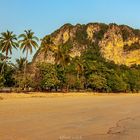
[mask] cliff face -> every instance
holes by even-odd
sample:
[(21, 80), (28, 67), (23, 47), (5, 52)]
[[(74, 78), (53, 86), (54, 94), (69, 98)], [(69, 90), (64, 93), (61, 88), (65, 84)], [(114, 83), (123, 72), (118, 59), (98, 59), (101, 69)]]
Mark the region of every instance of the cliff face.
[[(42, 40), (46, 40), (45, 47), (50, 47), (54, 46), (54, 48), (63, 44), (67, 44), (72, 46), (71, 48), (70, 55), (71, 57), (80, 56), (84, 50), (85, 51), (89, 46), (91, 46), (95, 45), (98, 46), (101, 54), (107, 61), (113, 61), (117, 64), (123, 64), (129, 66), (133, 64), (140, 64), (140, 30), (136, 30), (130, 27), (125, 25), (109, 24), (109, 25), (98, 23), (91, 23), (86, 25), (82, 25), (78, 24), (74, 26), (70, 24), (66, 24), (56, 31), (50, 35), (43, 38), (45, 39)], [(52, 50), (48, 48), (47, 54), (43, 54), (45, 53), (41, 48), (43, 47), (40, 47), (40, 48), (35, 55), (33, 59), (33, 64), (40, 62), (45, 61), (49, 63), (54, 63), (54, 54)], [(45, 41), (43, 41), (41, 46), (44, 46), (43, 45)], [(48, 41), (48, 36), (51, 41), (52, 42)], [(44, 56), (46, 56), (45, 58), (44, 60)]]

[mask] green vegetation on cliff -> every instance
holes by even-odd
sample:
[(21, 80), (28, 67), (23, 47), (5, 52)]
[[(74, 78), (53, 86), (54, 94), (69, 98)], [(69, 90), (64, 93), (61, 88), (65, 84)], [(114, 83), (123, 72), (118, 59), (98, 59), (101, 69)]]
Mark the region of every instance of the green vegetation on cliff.
[[(0, 60), (0, 68), (1, 72), (0, 79), (0, 87), (15, 87), (23, 90), (24, 88), (42, 91), (50, 91), (54, 90), (59, 91), (80, 91), (111, 92), (139, 92), (140, 90), (140, 47), (140, 31), (124, 25), (119, 26), (115, 24), (110, 24), (108, 25), (100, 23), (90, 23), (86, 25), (78, 25), (74, 26), (70, 24), (67, 24), (63, 26), (58, 30), (51, 34), (44, 37), (41, 41), (41, 45), (34, 57), (32, 63), (28, 63), (27, 58), (20, 58), (15, 65), (8, 63), (9, 58), (7, 53), (6, 57), (4, 54), (7, 50), (8, 53), (14, 45), (6, 46), (3, 52), (3, 38), (0, 39), (0, 46), (2, 54)], [(37, 38), (33, 36), (35, 34), (31, 32), (32, 36), (28, 36), (32, 38), (25, 40), (26, 38), (22, 40), (21, 44), (17, 41), (17, 37), (10, 41), (16, 42), (16, 47), (21, 46), (28, 54), (28, 51), (37, 46)], [(27, 41), (29, 40), (33, 43), (32, 44)], [(27, 49), (24, 47), (30, 47)], [(27, 45), (23, 44), (23, 40), (25, 44)], [(9, 41), (8, 39), (5, 40)]]
[[(45, 78), (45, 82), (40, 82), (40, 89), (43, 90), (48, 90), (49, 88), (49, 91), (53, 89), (57, 90), (60, 89), (67, 91), (76, 90), (103, 92), (139, 92), (140, 90), (140, 66), (134, 65), (132, 67), (128, 67), (124, 65), (117, 65), (113, 63), (115, 62), (107, 62), (101, 55), (99, 51), (99, 47), (93, 45), (88, 47), (83, 53), (80, 57), (71, 58), (69, 62), (65, 66), (65, 70), (63, 67), (62, 63), (51, 64), (47, 63), (40, 63), (40, 67), (37, 67), (39, 71), (36, 72), (40, 74), (39, 78), (40, 77), (41, 77)], [(40, 70), (41, 72), (45, 65), (46, 69), (46, 71), (44, 68), (44, 72), (49, 70), (49, 71), (46, 76), (43, 73), (39, 72)], [(46, 83), (53, 83), (52, 86), (51, 86)], [(51, 70), (49, 69), (52, 68)]]

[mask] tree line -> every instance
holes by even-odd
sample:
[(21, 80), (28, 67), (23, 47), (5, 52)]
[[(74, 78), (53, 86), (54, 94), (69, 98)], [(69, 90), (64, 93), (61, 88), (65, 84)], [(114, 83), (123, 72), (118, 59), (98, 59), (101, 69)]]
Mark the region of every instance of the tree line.
[[(8, 31), (1, 34), (0, 41), (0, 47), (1, 53), (0, 57), (1, 61), (0, 66), (1, 73), (0, 78), (0, 87), (13, 87), (18, 91), (29, 90), (30, 87), (34, 91), (61, 91), (65, 92), (72, 91), (83, 91), (106, 92), (117, 92), (115, 93), (124, 92), (140, 92), (140, 65), (133, 65), (130, 67), (123, 65), (117, 65), (112, 62), (105, 60), (100, 53), (99, 45), (90, 42), (86, 50), (80, 54), (82, 55), (73, 58), (70, 54), (73, 42), (69, 41), (63, 44), (56, 46), (53, 42), (51, 36), (47, 36), (43, 39), (41, 41), (40, 51), (42, 51), (44, 55), (44, 60), (36, 64), (35, 68), (27, 61), (29, 53), (32, 53), (32, 49), (38, 47), (37, 43), (39, 40), (34, 34), (31, 30), (29, 30), (22, 34), (17, 38), (13, 33)], [(12, 48), (17, 48), (21, 48), (22, 52), (26, 52), (26, 58), (20, 58), (16, 60), (16, 64), (9, 64), (7, 60), (9, 59), (9, 54), (12, 54)], [(53, 52), (54, 63), (48, 63), (45, 61), (49, 52)]]
[[(0, 38), (0, 52), (1, 50), (0, 57), (0, 87), (15, 87), (18, 85), (15, 83), (19, 82), (19, 83), (23, 82), (24, 87), (26, 90), (27, 74), (27, 70), (28, 56), (30, 52), (30, 55), (33, 51), (33, 48), (37, 49), (38, 48), (38, 44), (36, 43), (40, 40), (33, 34), (35, 33), (31, 31), (33, 30), (25, 30), (23, 34), (21, 34), (17, 37), (14, 33), (7, 30), (6, 32), (2, 32)], [(24, 54), (25, 52), (27, 57), (23, 58), (16, 59), (17, 64), (13, 65), (15, 64), (9, 63), (8, 59), (9, 60), (10, 59), (9, 54), (12, 55), (13, 48), (18, 49), (16, 48), (20, 48)], [(22, 71), (22, 79), (19, 80), (18, 77), (19, 70), (20, 71)], [(21, 76), (20, 77), (21, 79)]]

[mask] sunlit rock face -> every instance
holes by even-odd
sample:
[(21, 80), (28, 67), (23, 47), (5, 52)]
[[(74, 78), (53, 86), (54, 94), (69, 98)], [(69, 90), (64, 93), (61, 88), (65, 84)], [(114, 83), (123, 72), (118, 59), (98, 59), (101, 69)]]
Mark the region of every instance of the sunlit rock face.
[[(108, 25), (101, 23), (90, 23), (86, 25), (82, 25), (78, 24), (76, 25), (66, 24), (59, 29), (53, 33), (44, 37), (45, 40), (48, 36), (52, 39), (50, 44), (49, 42), (45, 44), (46, 47), (50, 47), (53, 45), (54, 48), (57, 48), (59, 46), (63, 46), (65, 43), (67, 46), (71, 46), (70, 51), (70, 56), (73, 57), (79, 56), (90, 46), (94, 46), (94, 45), (98, 46), (101, 54), (107, 61), (115, 61), (113, 62), (120, 65), (123, 64), (129, 66), (135, 64), (140, 64), (140, 30), (137, 30), (125, 25), (110, 24)], [(55, 61), (54, 56), (54, 52), (53, 50), (49, 50), (46, 55), (44, 60), (44, 53), (41, 48), (40, 48), (35, 55), (33, 59), (33, 64), (44, 61), (50, 63), (54, 63)]]
[[(105, 33), (103, 38), (99, 43), (100, 49), (103, 56), (105, 58), (108, 60), (114, 61), (117, 64), (122, 64), (129, 65), (136, 64), (140, 64), (140, 57), (139, 55), (140, 51), (140, 47), (135, 48), (136, 43), (139, 47), (140, 46), (140, 42), (139, 38), (140, 36), (134, 34), (132, 28), (131, 30), (127, 27), (126, 29), (125, 27), (125, 32), (128, 32), (128, 36), (126, 40), (124, 39), (122, 31), (122, 27), (121, 26), (113, 25), (111, 26), (110, 26), (106, 33)], [(134, 45), (133, 47), (131, 46)], [(126, 48), (127, 46), (127, 50)]]

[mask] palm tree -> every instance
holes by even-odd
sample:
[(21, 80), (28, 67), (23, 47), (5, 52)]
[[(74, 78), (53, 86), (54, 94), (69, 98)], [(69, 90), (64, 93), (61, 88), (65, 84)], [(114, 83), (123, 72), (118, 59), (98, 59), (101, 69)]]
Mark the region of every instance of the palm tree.
[[(56, 64), (61, 66), (63, 70), (64, 77), (66, 77), (66, 66), (69, 64), (70, 60), (71, 59), (69, 53), (70, 55), (70, 49), (68, 45), (61, 45), (63, 46), (58, 46), (57, 49), (56, 48), (54, 52), (55, 62)], [(65, 83), (63, 83), (61, 91), (62, 90), (64, 90), (64, 87)], [(66, 89), (68, 92), (68, 88), (69, 86), (67, 83), (66, 85)]]
[(16, 64), (14, 64), (14, 67), (15, 71), (14, 78), (16, 82), (16, 88), (18, 85), (19, 90), (20, 89), (24, 88), (25, 83), (25, 79), (23, 71), (24, 71), (26, 60), (26, 58), (21, 58), (21, 57), (18, 59), (16, 59)]
[(4, 56), (1, 52), (0, 54), (0, 62), (4, 62), (2, 61), (6, 58), (5, 55)]
[(26, 58), (21, 58), (20, 56), (20, 59), (16, 59), (16, 65), (15, 66), (17, 71), (23, 71), (25, 66), (26, 60)]
[(47, 36), (40, 41), (42, 41), (41, 44), (41, 50), (44, 54), (44, 62), (46, 58), (49, 51), (54, 52), (55, 48), (56, 48), (54, 43), (53, 42), (51, 37), (49, 36)]
[(57, 49), (55, 49), (54, 53), (55, 61), (58, 66), (59, 63), (62, 67), (63, 69), (63, 71), (68, 63), (69, 65), (70, 59), (70, 54), (69, 56), (70, 51), (69, 47), (66, 45), (62, 45), (64, 46), (58, 46)]
[(80, 74), (84, 73), (83, 72), (83, 68), (84, 70), (83, 66), (83, 62), (80, 57), (76, 57), (74, 61), (75, 61), (77, 74), (77, 80), (79, 80), (80, 76)]
[[(33, 48), (36, 49), (38, 48), (38, 44), (36, 43), (40, 40), (35, 36), (34, 37), (34, 32), (31, 31), (33, 30), (25, 30), (25, 33), (20, 35), (19, 34), (19, 38), (21, 38), (21, 40), (19, 40), (20, 48), (20, 50), (21, 48), (24, 54), (26, 51), (26, 58), (25, 56), (26, 59), (24, 71), (25, 83), (26, 83), (26, 78), (27, 64), (28, 55), (29, 53), (32, 54), (33, 50)], [(26, 89), (26, 84), (25, 85), (25, 91)]]
[(2, 74), (4, 66), (8, 58), (9, 53), (12, 54), (12, 50), (13, 48), (17, 49), (18, 45), (17, 40), (17, 38), (15, 34), (12, 34), (14, 33), (7, 30), (7, 32), (5, 32), (1, 33), (0, 40), (0, 51), (3, 53), (5, 53), (5, 57), (3, 65), (1, 70), (1, 74)]

